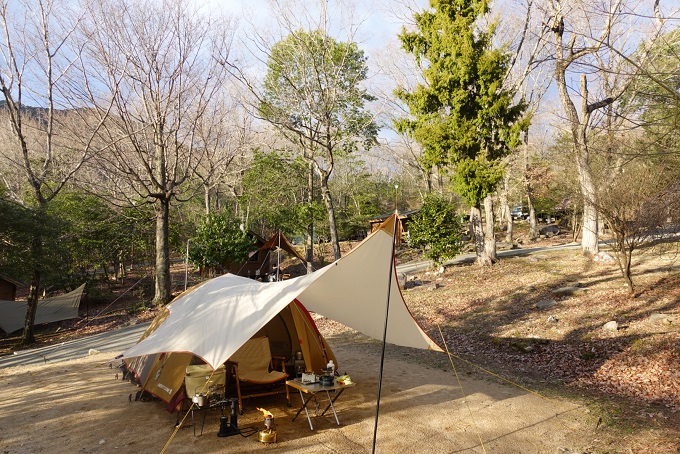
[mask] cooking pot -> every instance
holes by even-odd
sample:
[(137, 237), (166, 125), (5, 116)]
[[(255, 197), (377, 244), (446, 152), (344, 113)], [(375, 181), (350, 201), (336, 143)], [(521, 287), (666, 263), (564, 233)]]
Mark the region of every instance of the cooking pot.
[(334, 376), (330, 375), (321, 375), (319, 378), (320, 384), (323, 386), (333, 386), (334, 382)]

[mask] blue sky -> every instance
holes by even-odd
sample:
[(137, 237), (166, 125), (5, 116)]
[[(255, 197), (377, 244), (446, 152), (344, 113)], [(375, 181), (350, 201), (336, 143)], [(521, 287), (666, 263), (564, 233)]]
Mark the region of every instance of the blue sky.
[[(355, 1), (356, 14), (356, 21), (360, 21), (359, 31), (359, 41), (367, 51), (373, 48), (380, 47), (386, 40), (394, 39), (401, 28), (401, 23), (389, 9), (399, 8), (400, 3), (387, 0), (379, 1), (373, 0)], [(226, 2), (219, 2), (220, 7), (226, 13), (239, 19), (241, 32), (249, 27), (248, 21), (252, 17), (252, 22), (263, 26), (273, 23), (272, 11), (267, 0), (230, 0)], [(335, 22), (342, 22), (342, 18), (336, 17), (338, 13), (333, 11), (330, 18)], [(313, 4), (316, 2), (298, 2), (306, 4)], [(423, 6), (426, 2), (419, 1)], [(336, 4), (339, 2), (331, 2)]]

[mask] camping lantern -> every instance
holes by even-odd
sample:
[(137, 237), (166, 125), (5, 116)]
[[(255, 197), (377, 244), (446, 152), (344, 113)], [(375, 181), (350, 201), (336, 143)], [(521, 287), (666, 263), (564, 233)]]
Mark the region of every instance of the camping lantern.
[(262, 408), (258, 408), (259, 411), (262, 411), (264, 418), (264, 424), (265, 428), (259, 431), (258, 438), (260, 442), (267, 443), (272, 443), (276, 442), (276, 432), (273, 422), (274, 418), (272, 413)]

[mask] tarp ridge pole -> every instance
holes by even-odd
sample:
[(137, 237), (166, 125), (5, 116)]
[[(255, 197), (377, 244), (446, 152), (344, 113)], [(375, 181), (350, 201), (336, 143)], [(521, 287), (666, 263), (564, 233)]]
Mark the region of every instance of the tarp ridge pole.
[(395, 244), (396, 238), (398, 217), (395, 211), (394, 220), (394, 224), (392, 240), (392, 244), (388, 276), (387, 297), (385, 315), (380, 361), (378, 386), (375, 418), (373, 440), (372, 449), (372, 453), (375, 453), (380, 404), (385, 352), (389, 313), (391, 289), (393, 269), (395, 258)]

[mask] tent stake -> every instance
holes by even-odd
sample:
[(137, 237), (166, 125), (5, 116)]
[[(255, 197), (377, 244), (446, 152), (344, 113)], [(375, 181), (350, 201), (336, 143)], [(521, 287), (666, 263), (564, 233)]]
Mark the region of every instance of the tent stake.
[(395, 247), (398, 217), (395, 209), (392, 247), (388, 278), (387, 298), (386, 305), (385, 318), (381, 352), (379, 374), (376, 408), (373, 439), (372, 449), (372, 453), (375, 453), (380, 403), (385, 353), (390, 301), (392, 276), (395, 257)]

